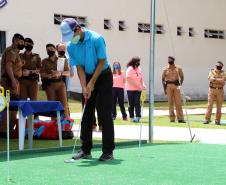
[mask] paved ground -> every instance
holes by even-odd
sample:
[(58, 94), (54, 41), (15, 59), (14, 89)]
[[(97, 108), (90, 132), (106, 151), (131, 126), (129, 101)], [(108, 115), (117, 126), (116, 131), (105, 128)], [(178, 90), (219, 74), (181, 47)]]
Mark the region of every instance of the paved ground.
[[(190, 141), (191, 138), (190, 133), (188, 128), (165, 127), (156, 126), (155, 126), (153, 131), (154, 135), (154, 140), (175, 141)], [(195, 135), (194, 141), (198, 141), (202, 143), (224, 144), (226, 144), (226, 130), (224, 129), (208, 129), (194, 128), (190, 131), (192, 131), (192, 135), (196, 134)], [(139, 123), (137, 126), (119, 125), (115, 125), (115, 138), (120, 139), (139, 139), (140, 128)], [(190, 109), (186, 111), (189, 113), (187, 114), (205, 114), (206, 109)], [(148, 126), (142, 126), (142, 139), (148, 139)], [(153, 115), (168, 115), (168, 111), (166, 110), (155, 110)], [(76, 113), (78, 114), (72, 113), (71, 116), (73, 118), (80, 118), (82, 114)], [(94, 132), (93, 136), (96, 137), (100, 137), (102, 136), (101, 132)], [(148, 109), (144, 109), (144, 116), (148, 116)], [(75, 134), (77, 135), (78, 125), (76, 125), (73, 129), (75, 130)], [(221, 112), (226, 113), (226, 108), (223, 108)], [(215, 108), (212, 112), (216, 112)], [(120, 115), (120, 113), (117, 114)]]

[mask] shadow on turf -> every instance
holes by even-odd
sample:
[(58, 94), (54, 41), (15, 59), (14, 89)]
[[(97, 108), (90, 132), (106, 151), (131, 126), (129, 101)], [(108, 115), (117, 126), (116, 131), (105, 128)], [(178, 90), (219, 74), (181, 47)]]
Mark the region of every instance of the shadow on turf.
[(77, 166), (82, 167), (91, 167), (101, 165), (117, 165), (121, 164), (124, 160), (120, 159), (116, 159), (109, 161), (105, 161), (105, 162), (97, 160), (99, 159), (97, 158), (91, 158), (93, 159), (85, 160), (81, 161), (80, 165)]
[[(41, 157), (52, 156), (63, 155), (67, 154), (71, 155), (71, 149), (66, 148), (66, 150), (62, 151), (62, 148), (56, 148), (54, 149), (40, 150), (31, 150), (20, 152), (19, 151), (13, 152), (10, 155), (10, 160), (19, 160), (24, 159)], [(142, 143), (141, 148), (143, 147), (150, 146), (167, 145), (187, 144), (190, 144), (187, 142), (163, 142), (165, 143), (155, 142), (157, 143), (143, 144)], [(116, 149), (136, 148), (138, 148), (138, 140), (136, 145), (134, 141), (132, 145), (125, 145), (117, 146)], [(0, 152), (0, 162), (3, 162), (7, 160), (6, 156), (7, 158), (6, 152)], [(120, 163), (118, 159), (114, 159), (115, 162), (111, 161), (108, 161), (108, 164)], [(97, 159), (95, 160), (94, 158), (93, 162), (89, 162), (91, 166), (93, 164), (94, 167), (95, 163), (95, 162), (100, 163)], [(97, 150), (101, 149), (98, 147), (94, 149)], [(76, 150), (80, 148), (78, 147), (76, 147)]]

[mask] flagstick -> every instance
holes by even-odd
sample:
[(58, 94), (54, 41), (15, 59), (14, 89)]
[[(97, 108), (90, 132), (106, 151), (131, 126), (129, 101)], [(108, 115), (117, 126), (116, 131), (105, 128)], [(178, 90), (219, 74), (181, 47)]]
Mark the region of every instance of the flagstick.
[(9, 108), (10, 94), (9, 90), (6, 90), (6, 94), (7, 110), (7, 178), (9, 183), (10, 179), (10, 158), (9, 143), (9, 138), (10, 140), (9, 135)]

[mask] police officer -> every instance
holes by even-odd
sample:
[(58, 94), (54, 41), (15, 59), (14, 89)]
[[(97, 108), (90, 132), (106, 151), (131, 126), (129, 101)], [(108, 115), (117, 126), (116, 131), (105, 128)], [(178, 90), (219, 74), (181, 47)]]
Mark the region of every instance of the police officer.
[(212, 111), (214, 99), (216, 98), (216, 104), (217, 108), (216, 115), (215, 123), (216, 125), (220, 125), (221, 116), (221, 112), (222, 104), (224, 100), (224, 90), (223, 88), (225, 84), (225, 73), (222, 69), (223, 67), (223, 63), (219, 61), (218, 61), (215, 66), (215, 69), (211, 69), (208, 76), (209, 83), (208, 100), (208, 104), (207, 111), (205, 116), (205, 120), (204, 124), (208, 124), (210, 122), (211, 118)]
[(21, 78), (20, 79), (20, 97), (21, 99), (25, 99), (29, 98), (32, 100), (37, 100), (38, 88), (39, 74), (41, 66), (41, 60), (38, 54), (34, 53), (32, 53), (32, 51), (34, 44), (33, 40), (30, 38), (26, 38), (25, 41), (25, 52), (20, 54), (20, 57), (25, 61), (25, 65), (23, 67), (23, 74)]
[(165, 67), (162, 74), (162, 82), (165, 94), (166, 94), (168, 99), (169, 113), (169, 118), (171, 122), (175, 122), (174, 103), (176, 108), (177, 119), (179, 123), (185, 123), (184, 118), (182, 107), (181, 96), (180, 87), (182, 84), (184, 80), (184, 75), (181, 67), (175, 65), (175, 58), (171, 56), (169, 56), (168, 59), (168, 66)]
[(103, 140), (102, 152), (103, 152), (99, 159), (101, 161), (107, 161), (113, 159), (113, 151), (115, 147), (114, 140), (114, 130), (111, 110), (112, 108), (112, 91), (113, 79), (112, 74), (109, 63), (107, 57), (106, 51), (106, 47), (104, 39), (101, 35), (85, 28), (82, 28), (76, 20), (71, 18), (67, 18), (62, 21), (61, 26), (61, 30), (63, 38), (63, 41), (69, 41), (67, 48), (69, 55), (70, 61), (76, 66), (81, 85), (84, 98), (88, 100), (86, 106), (83, 116), (81, 124), (81, 137), (82, 145), (80, 151), (72, 157), (75, 160), (82, 159), (91, 157), (92, 141), (92, 130), (93, 120), (92, 116), (94, 112), (95, 107), (95, 103), (97, 95), (98, 95), (99, 106), (97, 106), (98, 115), (100, 120), (102, 124), (102, 142)]
[(69, 68), (69, 66), (66, 58), (58, 57), (56, 55), (56, 47), (52, 44), (47, 44), (46, 46), (46, 50), (49, 57), (46, 58), (42, 60), (42, 66), (40, 71), (42, 80), (42, 85), (44, 88), (46, 92), (47, 98), (49, 100), (56, 101), (60, 101), (62, 104), (64, 108), (64, 113), (66, 118), (70, 117), (68, 109), (66, 90), (65, 82), (63, 81), (63, 77), (68, 76), (70, 75)]
[[(20, 87), (18, 79), (22, 76), (22, 67), (24, 63), (21, 58), (19, 54), (19, 50), (23, 50), (24, 46), (24, 38), (21, 34), (17, 33), (13, 35), (12, 41), (12, 45), (6, 48), (3, 53), (2, 57), (1, 66), (1, 70), (2, 74), (1, 79), (1, 84), (4, 88), (6, 90), (10, 90), (10, 95), (11, 100), (17, 100), (19, 97), (20, 91)], [(0, 126), (0, 136), (5, 137), (6, 137), (7, 128), (6, 125), (6, 113), (4, 110), (3, 114), (2, 123)], [(11, 111), (10, 114), (10, 135), (12, 135), (13, 129), (15, 125), (16, 117), (16, 111)]]

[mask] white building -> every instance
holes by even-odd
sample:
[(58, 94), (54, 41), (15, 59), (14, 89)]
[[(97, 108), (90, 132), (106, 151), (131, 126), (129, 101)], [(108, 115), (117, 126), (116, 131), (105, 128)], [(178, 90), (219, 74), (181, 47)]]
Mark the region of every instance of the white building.
[[(35, 43), (34, 51), (40, 54), (42, 58), (46, 57), (45, 45), (50, 42), (56, 44), (60, 42), (61, 38), (58, 21), (62, 16), (77, 17), (90, 29), (100, 33), (104, 36), (107, 44), (107, 51), (111, 64), (115, 61), (120, 61), (125, 70), (126, 64), (132, 56), (140, 56), (142, 60), (141, 64), (144, 74), (146, 84), (148, 84), (149, 62), (150, 48), (149, 50), (150, 37), (149, 33), (150, 27), (150, 0), (85, 0), (81, 1), (75, 0), (50, 0), (46, 1), (42, 0), (6, 0), (9, 2), (0, 9), (0, 54), (4, 47), (10, 45), (13, 34), (17, 32), (27, 37), (31, 37)], [(209, 70), (214, 67), (215, 62), (219, 60), (225, 63), (226, 59), (226, 45), (225, 34), (226, 24), (225, 20), (226, 16), (226, 0), (156, 0), (157, 5), (156, 10), (156, 21), (158, 33), (156, 37), (155, 85), (155, 92), (156, 100), (164, 98), (161, 82), (161, 75), (163, 66), (167, 65), (167, 56), (172, 55), (176, 57), (176, 63), (183, 67), (185, 75), (185, 81), (183, 87), (184, 91), (189, 94), (194, 98), (206, 98), (208, 87), (207, 75)], [(72, 81), (72, 91), (77, 92), (81, 91), (77, 76)], [(0, 0), (0, 7), (3, 0)]]

